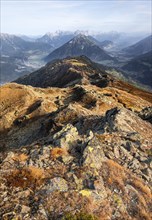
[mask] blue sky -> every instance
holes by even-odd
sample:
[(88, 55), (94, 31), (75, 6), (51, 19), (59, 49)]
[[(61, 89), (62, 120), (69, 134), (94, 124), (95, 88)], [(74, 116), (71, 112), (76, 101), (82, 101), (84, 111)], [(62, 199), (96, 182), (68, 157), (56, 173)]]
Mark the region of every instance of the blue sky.
[(1, 0), (1, 32), (6, 33), (18, 34), (35, 35), (39, 35), (43, 34), (47, 32), (53, 32), (57, 30), (68, 30), (72, 31), (77, 30), (87, 30), (101, 32), (117, 31), (122, 32), (136, 32), (151, 33), (151, 15), (152, 17), (151, 4), (152, 4), (151, 0), (98, 0), (100, 1), (93, 0), (57, 1), (49, 0), (47, 1), (43, 0), (39, 1), (35, 0)]

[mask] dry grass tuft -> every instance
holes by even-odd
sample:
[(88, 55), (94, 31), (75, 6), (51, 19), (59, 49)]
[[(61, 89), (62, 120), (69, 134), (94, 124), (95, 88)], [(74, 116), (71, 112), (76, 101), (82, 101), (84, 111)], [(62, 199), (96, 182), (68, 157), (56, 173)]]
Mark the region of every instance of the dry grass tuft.
[(15, 154), (13, 158), (11, 158), (15, 161), (23, 162), (27, 160), (28, 158), (29, 157), (25, 154), (24, 153), (20, 154)]
[(104, 166), (103, 170), (105, 171), (104, 176), (103, 176), (105, 180), (108, 184), (108, 185), (112, 186), (113, 184), (115, 185), (122, 190), (124, 190), (125, 185), (125, 181), (127, 177), (126, 174), (125, 169), (120, 165), (114, 161), (112, 160), (107, 160), (103, 166)]
[[(88, 198), (84, 197), (77, 192), (73, 191), (63, 192), (56, 191), (51, 193), (47, 201), (44, 201), (44, 205), (46, 209), (49, 214), (50, 219), (62, 219), (61, 216), (64, 218), (67, 213), (70, 213), (70, 216), (74, 216), (76, 214), (76, 210), (78, 210), (80, 212), (86, 213), (90, 213), (87, 209), (87, 207), (86, 207), (89, 201), (88, 202)], [(59, 215), (60, 212), (60, 217)], [(74, 218), (72, 219), (74, 220)]]
[(147, 201), (148, 197), (151, 201), (152, 198), (152, 195), (150, 189), (149, 190), (148, 186), (144, 185), (142, 181), (138, 178), (133, 178), (133, 180), (131, 184), (140, 192), (141, 192)]
[(87, 66), (87, 64), (81, 62), (75, 59), (71, 59), (66, 61), (68, 63), (69, 63), (74, 66), (81, 66), (79, 67), (83, 66)]
[(83, 212), (79, 212), (81, 213), (76, 213), (78, 214), (73, 215), (69, 213), (65, 215), (62, 219), (63, 220), (98, 220), (97, 216), (95, 216), (95, 215)]
[(34, 188), (41, 185), (44, 181), (45, 177), (44, 172), (44, 170), (36, 167), (30, 166), (32, 167), (28, 167), (19, 169), (15, 169), (13, 170), (8, 174), (4, 176), (6, 180), (8, 186), (19, 187), (24, 188), (28, 187), (30, 188)]
[(52, 159), (56, 159), (63, 156), (66, 156), (68, 153), (66, 149), (67, 148), (61, 148), (57, 147), (52, 149), (51, 150), (50, 154)]
[(66, 109), (64, 110), (58, 114), (58, 116), (56, 118), (57, 121), (62, 124), (63, 123), (68, 123), (72, 121), (73, 121), (78, 118), (78, 112), (74, 111), (76, 110), (70, 109)]

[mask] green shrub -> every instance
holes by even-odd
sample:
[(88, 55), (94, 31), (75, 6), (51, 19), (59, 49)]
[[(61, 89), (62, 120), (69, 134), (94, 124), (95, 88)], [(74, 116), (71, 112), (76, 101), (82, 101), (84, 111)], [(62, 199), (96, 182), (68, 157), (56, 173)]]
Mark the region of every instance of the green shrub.
[(78, 213), (74, 215), (73, 215), (69, 213), (65, 215), (62, 219), (63, 220), (97, 220), (99, 219), (95, 216), (91, 214), (85, 213)]

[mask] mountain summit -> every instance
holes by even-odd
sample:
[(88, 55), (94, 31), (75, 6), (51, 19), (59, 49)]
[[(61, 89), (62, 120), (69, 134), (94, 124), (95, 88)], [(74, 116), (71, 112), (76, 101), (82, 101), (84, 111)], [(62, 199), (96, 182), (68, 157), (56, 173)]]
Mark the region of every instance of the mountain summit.
[(84, 55), (90, 58), (91, 60), (96, 61), (111, 60), (115, 60), (114, 58), (109, 55), (95, 43), (97, 41), (91, 37), (83, 35), (84, 34), (79, 34), (71, 40), (66, 43), (62, 46), (55, 50), (46, 57), (45, 60), (46, 62), (56, 59), (60, 59), (65, 58), (69, 56), (71, 57), (76, 56)]

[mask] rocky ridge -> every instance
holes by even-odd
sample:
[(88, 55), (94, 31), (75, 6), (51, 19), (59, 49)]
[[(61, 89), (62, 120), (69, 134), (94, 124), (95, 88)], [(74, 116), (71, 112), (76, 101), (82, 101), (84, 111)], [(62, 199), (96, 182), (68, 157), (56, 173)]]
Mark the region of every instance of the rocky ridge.
[[(90, 76), (84, 81), (71, 82), (69, 87), (66, 82), (62, 84), (62, 88), (52, 87), (42, 88), (12, 83), (1, 86), (1, 115), (0, 119), (1, 125), (0, 182), (0, 219), (59, 219), (63, 220), (68, 219), (98, 219), (105, 220), (120, 219), (151, 220), (151, 170), (152, 166), (151, 157), (152, 136), (151, 131), (152, 105), (151, 100), (152, 94), (138, 89), (131, 86), (118, 80), (114, 79), (105, 72), (100, 74), (106, 81), (98, 83), (100, 79), (95, 77), (98, 71), (92, 66), (92, 72), (94, 69), (94, 81)], [(75, 68), (77, 62), (79, 64), (79, 72), (82, 66), (80, 68), (80, 58), (74, 61), (69, 59), (66, 61)], [(88, 73), (82, 68), (84, 78)]]

